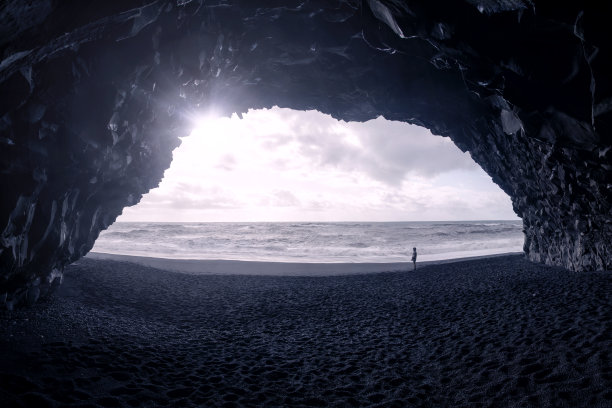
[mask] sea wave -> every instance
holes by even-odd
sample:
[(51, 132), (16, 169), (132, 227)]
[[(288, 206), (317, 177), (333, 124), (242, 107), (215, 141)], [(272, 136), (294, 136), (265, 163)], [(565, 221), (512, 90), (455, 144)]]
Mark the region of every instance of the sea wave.
[(360, 242), (356, 242), (354, 243), (349, 243), (348, 246), (354, 248), (367, 248), (371, 246), (365, 243)]
[(492, 253), (521, 251), (523, 242), (522, 223), (514, 221), (479, 222), (415, 222), (371, 223), (362, 222), (346, 223), (189, 223), (117, 223), (101, 233), (93, 251), (132, 255), (201, 259), (228, 259), (311, 262), (409, 262), (413, 247), (418, 247), (419, 260), (440, 259), (490, 251)]

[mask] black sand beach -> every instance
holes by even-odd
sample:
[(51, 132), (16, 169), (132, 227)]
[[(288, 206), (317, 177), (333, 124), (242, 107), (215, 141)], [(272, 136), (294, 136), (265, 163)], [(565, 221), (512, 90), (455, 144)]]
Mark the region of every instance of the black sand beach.
[(0, 313), (0, 407), (70, 406), (74, 407), (247, 406), (284, 407), (302, 406), (455, 407), (612, 407), (611, 330), (612, 276), (609, 272), (577, 273), (536, 265), (516, 255), (425, 266), (415, 271), (319, 277), (287, 276), (200, 275), (167, 271), (133, 263), (86, 258), (67, 268), (62, 288), (53, 297), (29, 309)]

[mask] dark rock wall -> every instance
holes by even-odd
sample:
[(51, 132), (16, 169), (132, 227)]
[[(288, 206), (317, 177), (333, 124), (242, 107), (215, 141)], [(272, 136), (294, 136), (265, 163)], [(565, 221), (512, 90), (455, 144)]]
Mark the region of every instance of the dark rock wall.
[(89, 252), (100, 231), (110, 225), (126, 206), (136, 204), (144, 193), (157, 186), (171, 160), (171, 151), (190, 130), (192, 117), (210, 107), (223, 114), (276, 105), (298, 109), (316, 109), (342, 119), (363, 121), (379, 115), (424, 126), (436, 134), (449, 137), (476, 160), (512, 198), (516, 213), (524, 219), (526, 255), (532, 260), (579, 270), (609, 269), (612, 261), (611, 191), (612, 59), (608, 43), (610, 10), (604, 2), (565, 4), (527, 1), (405, 1), (390, 0), (232, 1), (62, 1), (44, 0), (25, 2), (14, 0), (0, 4), (0, 261), (0, 302), (9, 307), (24, 301), (33, 302), (60, 278), (62, 267)]

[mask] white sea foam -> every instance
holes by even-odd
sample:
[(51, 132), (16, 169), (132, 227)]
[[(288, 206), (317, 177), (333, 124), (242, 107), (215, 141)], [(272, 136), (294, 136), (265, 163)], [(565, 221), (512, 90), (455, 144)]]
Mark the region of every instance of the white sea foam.
[(380, 223), (358, 222), (309, 223), (115, 223), (107, 230), (102, 232), (92, 251), (106, 253), (184, 259), (214, 259), (291, 262), (409, 262), (413, 247), (417, 247), (419, 261), (427, 261), (521, 251), (523, 243), (522, 221), (465, 221), (461, 222), (396, 222)]

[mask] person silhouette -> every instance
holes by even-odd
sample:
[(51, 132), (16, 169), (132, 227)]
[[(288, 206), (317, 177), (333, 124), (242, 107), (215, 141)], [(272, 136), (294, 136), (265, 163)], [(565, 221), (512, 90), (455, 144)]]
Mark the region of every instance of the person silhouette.
[(413, 248), (413, 249), (412, 259), (411, 257), (411, 259), (413, 263), (413, 269), (415, 272), (416, 268), (417, 252), (416, 247)]

